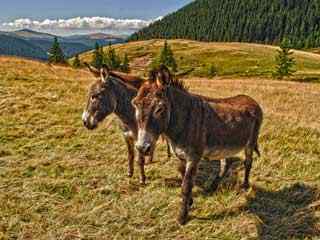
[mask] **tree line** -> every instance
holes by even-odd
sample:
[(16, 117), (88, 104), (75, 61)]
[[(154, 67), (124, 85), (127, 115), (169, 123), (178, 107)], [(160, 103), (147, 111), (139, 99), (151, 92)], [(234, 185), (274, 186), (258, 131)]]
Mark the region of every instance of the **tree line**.
[[(110, 44), (107, 50), (108, 51), (104, 51), (103, 47), (96, 43), (95, 45), (95, 49), (93, 53), (93, 58), (91, 62), (91, 65), (99, 69), (104, 65), (106, 65), (112, 70), (118, 70), (124, 72), (129, 72), (129, 60), (127, 54), (125, 54), (123, 60), (117, 54), (114, 48)], [(53, 44), (48, 53), (50, 58), (48, 59), (49, 63), (58, 64), (68, 64), (64, 53), (61, 47), (57, 38), (55, 38)], [(83, 65), (78, 54), (74, 58), (71, 64), (74, 68), (79, 68)]]
[(320, 46), (320, 1), (316, 0), (212, 0), (196, 0), (178, 11), (169, 15), (132, 35), (128, 40), (142, 40), (158, 38), (169, 39), (173, 39), (182, 38), (202, 41), (241, 42), (250, 42), (270, 44), (280, 44), (284, 38), (289, 39), (294, 48), (311, 48)]

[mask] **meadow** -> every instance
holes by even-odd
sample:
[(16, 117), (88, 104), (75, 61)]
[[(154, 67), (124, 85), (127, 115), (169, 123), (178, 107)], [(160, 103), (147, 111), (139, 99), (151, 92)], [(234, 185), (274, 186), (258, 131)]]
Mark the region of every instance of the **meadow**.
[[(180, 200), (179, 174), (176, 169), (178, 162), (176, 158), (167, 159), (165, 143), (159, 142), (154, 163), (146, 166), (147, 186), (140, 186), (137, 168), (133, 179), (127, 179), (126, 147), (116, 118), (109, 124), (104, 123), (95, 131), (88, 131), (83, 127), (81, 116), (86, 100), (88, 87), (95, 79), (85, 70), (79, 70), (11, 57), (0, 57), (0, 239), (176, 239), (180, 240), (203, 239), (268, 239), (295, 240), (320, 238), (320, 123), (319, 118), (320, 84), (273, 80), (267, 77), (272, 68), (271, 57), (258, 57), (259, 54), (275, 54), (273, 47), (256, 46), (262, 51), (256, 51), (245, 44), (242, 49), (235, 44), (217, 44), (219, 48), (212, 47), (214, 64), (222, 71), (221, 76), (210, 79), (201, 76), (201, 67), (209, 58), (209, 51), (203, 50), (202, 55), (208, 54), (207, 58), (200, 58), (193, 52), (189, 42), (183, 49), (184, 43), (170, 42), (177, 55), (183, 70), (193, 65), (197, 70), (184, 80), (192, 92), (214, 97), (224, 97), (239, 94), (248, 94), (260, 103), (265, 113), (260, 140), (261, 158), (255, 157), (251, 178), (252, 187), (247, 193), (238, 189), (243, 176), (242, 156), (234, 159), (229, 173), (214, 193), (209, 187), (219, 166), (219, 161), (201, 162), (194, 192), (195, 200), (189, 223), (183, 227), (177, 224), (176, 218)], [(127, 51), (136, 68), (136, 73), (141, 73), (141, 67), (155, 50), (149, 51), (148, 43), (117, 45), (118, 51)], [(320, 65), (320, 56), (311, 53), (297, 52), (299, 72), (305, 76), (318, 73)], [(249, 69), (256, 69), (253, 76), (245, 73)], [(228, 62), (224, 56), (235, 56)], [(248, 51), (252, 53), (246, 58), (242, 58)], [(90, 55), (84, 55), (81, 59), (89, 59)], [(231, 55), (230, 46), (235, 48)], [(207, 43), (193, 43), (203, 46)], [(239, 60), (238, 71), (235, 67)], [(263, 70), (266, 74), (257, 74)], [(162, 43), (154, 42), (160, 47)]]
[[(174, 53), (175, 58), (179, 67), (179, 72), (184, 72), (193, 69), (189, 76), (202, 77), (210, 77), (208, 72), (212, 65), (216, 68), (218, 76), (241, 77), (271, 77), (275, 69), (275, 58), (277, 54), (278, 47), (269, 45), (246, 43), (236, 43), (200, 42), (188, 40), (179, 39), (175, 40), (167, 40)], [(131, 69), (139, 74), (144, 74), (146, 68), (151, 62), (153, 58), (157, 56), (164, 44), (164, 40), (154, 40), (132, 42), (114, 45), (114, 48), (121, 57), (127, 53), (133, 68)], [(314, 48), (312, 52), (294, 50), (293, 56), (296, 61), (296, 72), (290, 80), (320, 82), (320, 56)], [(90, 62), (92, 58), (92, 51), (81, 55), (82, 61)], [(106, 51), (108, 47), (103, 48)]]

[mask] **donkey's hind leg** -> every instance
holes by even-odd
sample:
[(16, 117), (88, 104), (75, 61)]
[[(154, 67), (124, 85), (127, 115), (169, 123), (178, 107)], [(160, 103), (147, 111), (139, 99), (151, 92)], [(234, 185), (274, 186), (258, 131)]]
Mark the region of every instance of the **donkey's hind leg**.
[(252, 167), (253, 157), (253, 148), (249, 146), (248, 145), (245, 149), (245, 162), (244, 160), (245, 172), (244, 181), (242, 187), (247, 190), (248, 188), (249, 190), (250, 185), (249, 181), (250, 173)]
[(222, 159), (221, 158), (219, 167), (220, 167), (218, 174), (215, 174), (210, 189), (210, 191), (215, 191), (218, 187), (218, 186), (222, 180), (222, 179), (226, 177), (228, 173), (228, 169), (229, 170), (232, 163), (232, 159), (226, 158), (227, 159)]
[(131, 137), (125, 136), (125, 140), (127, 145), (128, 151), (128, 176), (131, 177), (133, 176), (134, 172), (134, 159), (135, 155), (134, 148), (134, 141)]
[(171, 148), (169, 143), (167, 139), (165, 139), (165, 140), (167, 147), (167, 153), (168, 161), (171, 157)]

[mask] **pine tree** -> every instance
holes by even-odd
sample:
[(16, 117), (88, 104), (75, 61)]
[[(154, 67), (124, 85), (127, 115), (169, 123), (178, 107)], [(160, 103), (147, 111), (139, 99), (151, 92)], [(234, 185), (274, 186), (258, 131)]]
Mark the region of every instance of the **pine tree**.
[(74, 68), (79, 68), (81, 66), (81, 62), (79, 58), (79, 57), (78, 53), (77, 56), (76, 54), (73, 62), (72, 65)]
[(151, 64), (151, 68), (155, 68), (162, 64), (169, 68), (174, 72), (177, 72), (177, 65), (173, 52), (170, 47), (167, 41), (164, 42), (164, 47), (162, 48), (159, 56), (155, 58)]
[(212, 78), (218, 75), (218, 71), (216, 67), (212, 64), (209, 64), (208, 67), (208, 73), (207, 71), (208, 77)]
[(121, 65), (120, 70), (123, 72), (128, 73), (130, 71), (129, 62), (128, 56), (126, 53), (124, 56), (123, 63)]
[(104, 62), (103, 57), (103, 50), (96, 41), (95, 48), (93, 55), (93, 59), (91, 63), (91, 65), (95, 67), (96, 68), (100, 69), (102, 66)]
[(121, 61), (119, 57), (116, 53), (115, 49), (112, 47), (111, 43), (110, 43), (106, 54), (104, 58), (104, 62), (110, 69), (115, 70), (119, 69), (121, 65)]
[(277, 64), (275, 73), (275, 77), (282, 79), (282, 78), (290, 76), (295, 72), (294, 68), (296, 64), (295, 60), (292, 56), (293, 52), (291, 49), (291, 44), (289, 40), (285, 38), (284, 38), (280, 46), (280, 50), (278, 50), (278, 54), (276, 57), (276, 62)]
[(65, 57), (62, 49), (61, 48), (57, 37), (55, 37), (54, 40), (53, 44), (50, 50), (49, 51), (49, 62), (52, 63), (65, 63)]

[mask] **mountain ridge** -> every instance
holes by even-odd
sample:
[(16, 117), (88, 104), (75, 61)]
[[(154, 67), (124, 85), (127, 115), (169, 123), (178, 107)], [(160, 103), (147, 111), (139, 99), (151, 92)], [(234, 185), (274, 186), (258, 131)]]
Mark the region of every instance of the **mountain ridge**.
[(59, 36), (51, 34), (36, 31), (29, 29), (20, 29), (20, 30), (9, 32), (0, 31), (1, 40), (0, 43), (0, 55), (9, 55), (25, 57), (43, 60), (47, 60), (48, 58), (47, 52), (48, 52), (52, 45), (54, 38), (57, 37), (64, 52), (67, 58), (71, 57), (89, 50), (93, 49), (96, 43), (103, 46), (107, 45), (111, 42), (112, 44), (117, 43), (123, 42), (125, 41), (124, 37), (108, 34), (101, 33), (85, 34), (81, 35)]

